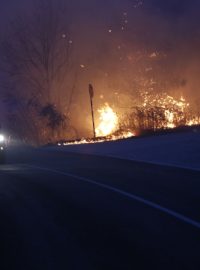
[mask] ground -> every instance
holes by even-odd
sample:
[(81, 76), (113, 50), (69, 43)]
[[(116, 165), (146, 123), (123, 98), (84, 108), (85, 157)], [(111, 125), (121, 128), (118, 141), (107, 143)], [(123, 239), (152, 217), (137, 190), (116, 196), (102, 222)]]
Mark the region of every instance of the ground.
[(195, 169), (200, 171), (200, 131), (196, 129), (191, 129), (191, 131), (184, 132), (180, 133), (175, 133), (163, 135), (159, 135), (146, 137), (141, 137), (119, 141), (95, 144), (78, 145), (61, 147), (55, 147), (51, 149), (62, 151), (81, 153), (122, 158), (135, 161), (140, 161), (152, 163), (165, 165), (176, 166)]

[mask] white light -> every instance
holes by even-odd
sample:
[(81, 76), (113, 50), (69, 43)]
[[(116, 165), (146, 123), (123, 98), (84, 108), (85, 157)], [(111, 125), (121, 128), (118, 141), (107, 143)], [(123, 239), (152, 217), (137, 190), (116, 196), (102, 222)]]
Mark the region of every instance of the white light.
[(4, 142), (5, 138), (4, 136), (0, 134), (0, 142)]

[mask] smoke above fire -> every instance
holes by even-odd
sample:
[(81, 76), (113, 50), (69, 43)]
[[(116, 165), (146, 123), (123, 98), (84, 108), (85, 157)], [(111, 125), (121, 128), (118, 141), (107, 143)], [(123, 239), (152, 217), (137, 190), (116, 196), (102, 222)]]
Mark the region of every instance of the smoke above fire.
[[(76, 9), (79, 5), (79, 2), (74, 3), (76, 12), (80, 15), (80, 21), (73, 24), (75, 36), (74, 45), (81, 44), (81, 49), (77, 55), (77, 65), (80, 65), (80, 81), (78, 86), (78, 90), (81, 96), (81, 103), (79, 99), (79, 105), (83, 113), (82, 116), (86, 119), (90, 113), (84, 104), (87, 104), (87, 97), (86, 92), (88, 81), (93, 83), (95, 90), (95, 104), (96, 114), (98, 114), (98, 108), (103, 106), (107, 102), (112, 107), (114, 106), (118, 115), (126, 114), (133, 107), (133, 103), (139, 103), (140, 98), (138, 93), (146, 91), (156, 93), (166, 93), (175, 99), (179, 99), (182, 95), (190, 105), (190, 109), (197, 110), (200, 99), (199, 85), (200, 81), (198, 74), (200, 68), (198, 63), (200, 38), (197, 21), (199, 20), (196, 11), (199, 4), (197, 1), (167, 1), (88, 1), (84, 2), (84, 8), (77, 11)], [(76, 120), (78, 125), (86, 125), (82, 118)], [(80, 34), (80, 29), (84, 30)]]
[[(177, 116), (172, 107), (179, 111), (180, 107), (176, 106), (173, 102), (177, 104), (183, 103), (184, 111), (192, 115), (197, 115), (200, 101), (200, 93), (199, 89), (200, 81), (200, 67), (198, 61), (200, 54), (199, 46), (200, 42), (199, 28), (200, 18), (198, 14), (200, 3), (196, 0), (191, 1), (181, 0), (93, 0), (75, 0), (73, 1), (62, 1), (66, 4), (66, 29), (63, 29), (62, 39), (69, 43), (72, 48), (72, 63), (69, 76), (66, 80), (66, 92), (61, 93), (62, 97), (60, 106), (65, 110), (67, 106), (67, 91), (73, 87), (75, 89), (69, 114), (72, 124), (78, 131), (79, 137), (89, 137), (92, 133), (88, 87), (89, 81), (93, 84), (95, 92), (94, 100), (95, 120), (97, 127), (97, 135), (104, 136), (116, 131), (116, 126), (120, 127), (120, 121), (138, 107), (144, 105), (144, 100), (142, 100), (141, 93), (148, 93), (148, 97), (153, 97), (161, 100), (159, 105), (162, 109), (164, 100), (168, 102), (164, 115), (169, 122), (162, 125), (174, 127)], [(21, 1), (24, 10), (32, 11), (31, 1)], [(147, 111), (148, 105), (142, 107)], [(9, 16), (10, 9), (6, 8)], [(106, 121), (111, 124), (105, 126)], [(190, 116), (194, 119), (199, 116)]]

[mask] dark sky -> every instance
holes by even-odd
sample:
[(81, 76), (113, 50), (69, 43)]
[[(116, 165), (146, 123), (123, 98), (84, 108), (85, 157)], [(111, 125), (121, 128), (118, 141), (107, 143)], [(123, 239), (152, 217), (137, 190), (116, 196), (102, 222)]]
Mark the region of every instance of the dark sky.
[[(101, 20), (103, 24), (106, 19), (109, 24), (108, 18), (112, 19), (113, 14), (115, 16), (119, 12), (128, 11), (129, 16), (141, 16), (141, 25), (145, 19), (146, 16), (146, 21), (150, 20), (147, 17), (150, 16), (151, 21), (156, 21), (156, 23), (163, 25), (167, 24), (173, 27), (172, 31), (177, 31), (177, 35), (184, 33), (186, 36), (198, 29), (200, 21), (200, 1), (196, 0), (83, 0), (75, 0), (71, 1), (66, 1), (74, 8), (72, 21), (76, 24), (80, 20), (86, 24), (95, 24), (95, 19), (99, 25)], [(5, 23), (11, 20), (18, 11), (19, 10), (28, 10), (31, 5), (32, 0), (1, 0), (0, 17), (1, 27), (4, 28)]]
[[(198, 13), (200, 6), (200, 2), (197, 0), (191, 0), (193, 1), (187, 0), (144, 0), (128, 0), (127, 2), (131, 2), (134, 6), (135, 4), (143, 2), (143, 6), (147, 8), (151, 9), (151, 11), (160, 11), (164, 16), (168, 16), (172, 18), (181, 16), (187, 13), (188, 13), (192, 10), (196, 10)], [(0, 12), (1, 16), (1, 20), (4, 19), (4, 20), (9, 18), (9, 15), (11, 15), (13, 11), (24, 6), (29, 6), (30, 1), (32, 0), (1, 0), (1, 8)], [(123, 7), (123, 3), (126, 1), (111, 0), (113, 1), (105, 0), (92, 0), (94, 1), (86, 0), (84, 1), (80, 0), (76, 0), (74, 1), (67, 1), (70, 2), (74, 2), (77, 4), (77, 8), (79, 7), (83, 8), (83, 6), (93, 5), (100, 6), (107, 8), (107, 6), (118, 5)]]

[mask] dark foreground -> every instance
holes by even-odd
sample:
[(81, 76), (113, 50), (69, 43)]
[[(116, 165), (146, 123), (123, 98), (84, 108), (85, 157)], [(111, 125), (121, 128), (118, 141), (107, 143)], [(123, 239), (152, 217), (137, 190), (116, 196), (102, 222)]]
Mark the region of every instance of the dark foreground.
[(200, 172), (194, 172), (187, 170), (168, 168), (107, 158), (55, 152), (43, 149), (35, 150), (20, 148), (11, 148), (7, 154), (7, 163), (0, 166), (0, 269), (64, 270), (83, 269), (89, 270), (118, 269), (162, 269), (200, 269)]

